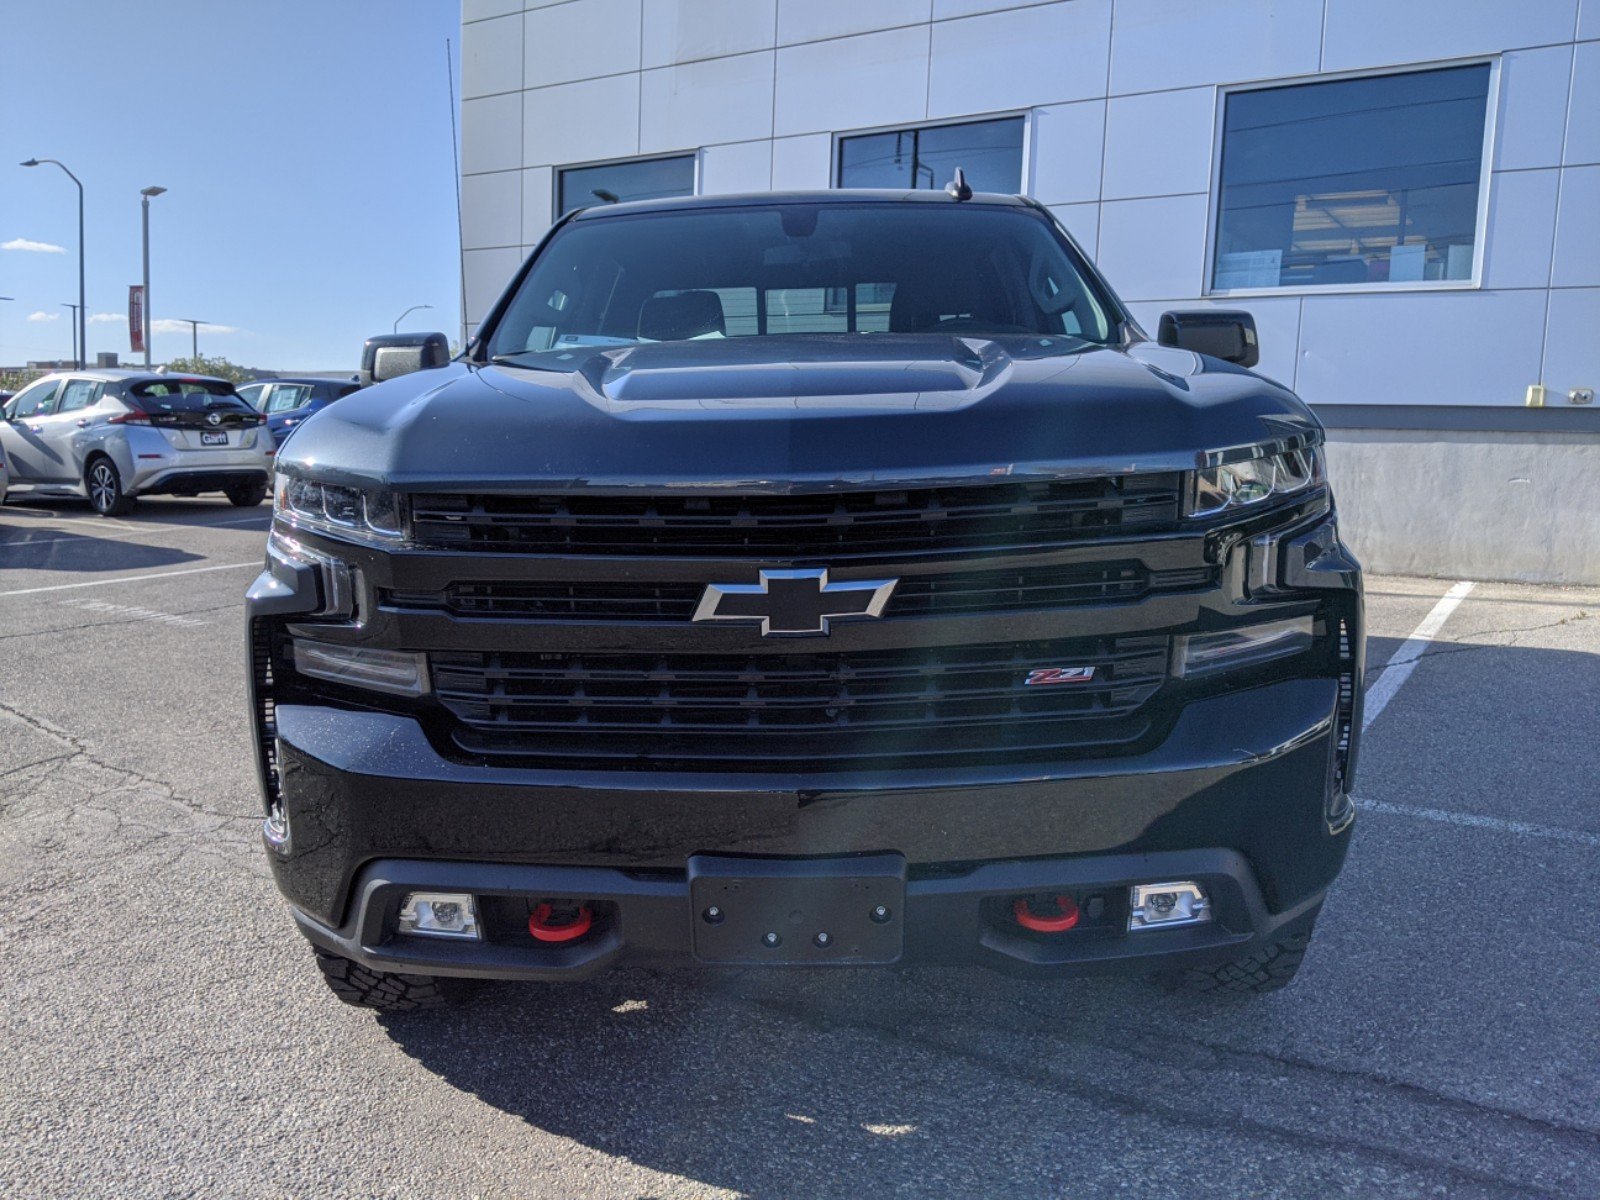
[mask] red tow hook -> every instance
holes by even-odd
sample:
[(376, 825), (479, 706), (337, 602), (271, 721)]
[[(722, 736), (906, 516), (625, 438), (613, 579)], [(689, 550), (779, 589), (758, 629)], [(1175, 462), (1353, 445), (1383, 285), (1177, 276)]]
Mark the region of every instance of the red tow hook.
[(535, 907), (530, 917), (528, 925), (530, 934), (539, 941), (549, 943), (562, 943), (574, 941), (586, 935), (592, 928), (593, 916), (589, 906), (563, 907), (558, 918), (556, 906), (549, 902), (542, 902)]
[(1033, 913), (1029, 897), (1017, 898), (1013, 908), (1013, 915), (1018, 924), (1031, 931), (1043, 933), (1057, 933), (1069, 930), (1076, 926), (1080, 918), (1080, 911), (1074, 899), (1069, 895), (1057, 895), (1052, 897), (1058, 913), (1053, 916), (1040, 916)]

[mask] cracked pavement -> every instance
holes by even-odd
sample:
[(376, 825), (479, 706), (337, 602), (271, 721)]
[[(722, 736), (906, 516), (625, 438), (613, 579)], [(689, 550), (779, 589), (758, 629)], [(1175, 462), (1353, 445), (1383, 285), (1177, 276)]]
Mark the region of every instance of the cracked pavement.
[[(244, 696), (241, 599), (267, 523), (207, 500), (146, 502), (130, 521), (99, 522), (78, 505), (7, 505), (0, 513), (0, 1114), (0, 1194), (12, 1196), (777, 1196), (1594, 1197), (1600, 1187), (1600, 943), (1585, 917), (1600, 862), (1600, 590), (1478, 584), (1365, 735), (1357, 792), (1368, 806), (1298, 982), (1255, 1001), (1170, 997), (1136, 980), (1092, 979), (1047, 985), (964, 971), (681, 974), (628, 970), (571, 988), (485, 985), (465, 1007), (418, 1017), (383, 1017), (339, 1005), (324, 989), (273, 888), (260, 845)], [(1373, 674), (1429, 611), (1451, 581), (1371, 578), (1368, 598)], [(131, 576), (215, 564), (212, 573), (127, 580)], [(185, 628), (139, 614), (188, 615), (206, 624)], [(121, 578), (123, 582), (56, 592), (31, 590)]]

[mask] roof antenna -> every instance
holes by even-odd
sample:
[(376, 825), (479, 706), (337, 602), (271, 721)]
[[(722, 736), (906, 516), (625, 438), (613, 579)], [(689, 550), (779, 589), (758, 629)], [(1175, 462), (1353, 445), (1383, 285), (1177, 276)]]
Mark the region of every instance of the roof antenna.
[(619, 196), (615, 193), (609, 190), (601, 188), (591, 189), (591, 194), (605, 203), (615, 203), (619, 202)]
[(944, 190), (957, 202), (965, 201), (971, 199), (973, 195), (973, 190), (967, 182), (964, 171), (958, 167), (954, 173), (954, 178), (946, 185)]

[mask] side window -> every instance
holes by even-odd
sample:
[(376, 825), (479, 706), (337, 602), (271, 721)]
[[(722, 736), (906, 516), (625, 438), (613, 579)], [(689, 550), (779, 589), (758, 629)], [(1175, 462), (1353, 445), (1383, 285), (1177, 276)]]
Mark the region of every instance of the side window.
[(26, 389), (12, 399), (9, 410), (13, 419), (29, 418), (47, 415), (54, 410), (54, 402), (61, 380), (45, 380), (37, 383)]
[(61, 391), (56, 411), (63, 414), (84, 409), (96, 402), (101, 385), (94, 380), (74, 379), (66, 382)]
[(237, 389), (238, 396), (253, 408), (260, 409), (263, 396), (267, 388), (266, 384), (250, 384)]
[(279, 413), (297, 409), (305, 403), (310, 388), (304, 385), (274, 384), (264, 411), (271, 413)]

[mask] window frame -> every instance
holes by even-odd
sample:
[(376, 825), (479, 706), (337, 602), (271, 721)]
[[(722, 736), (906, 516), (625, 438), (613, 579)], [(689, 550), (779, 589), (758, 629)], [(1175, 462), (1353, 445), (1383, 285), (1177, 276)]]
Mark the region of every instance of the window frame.
[[(565, 172), (600, 167), (625, 166), (642, 163), (686, 158), (692, 160), (692, 189), (689, 196), (702, 195), (704, 146), (695, 148), (557, 164), (552, 167), (551, 190), (551, 229), (568, 214), (562, 212), (562, 178)], [(585, 208), (597, 206), (592, 204), (579, 207)]]
[[(1501, 55), (1494, 54), (1337, 72), (1315, 73), (1217, 86), (1216, 91), (1205, 249), (1199, 296), (1231, 299), (1328, 295), (1482, 290), (1485, 265), (1497, 129), (1500, 105)], [(1454, 280), (1382, 281), (1359, 283), (1306, 284), (1273, 287), (1221, 288), (1213, 287), (1222, 204), (1221, 174), (1227, 97), (1237, 93), (1357, 79), (1408, 75), (1446, 68), (1483, 65), (1489, 66), (1474, 235), (1472, 271), (1467, 278)]]
[(829, 188), (841, 190), (872, 190), (847, 188), (840, 180), (842, 142), (853, 138), (891, 133), (906, 133), (938, 128), (979, 124), (1020, 118), (1022, 122), (1022, 136), (1019, 190), (1008, 195), (1031, 196), (1033, 189), (1034, 147), (1036, 109), (1011, 109), (926, 120), (895, 123), (833, 132), (830, 147)]

